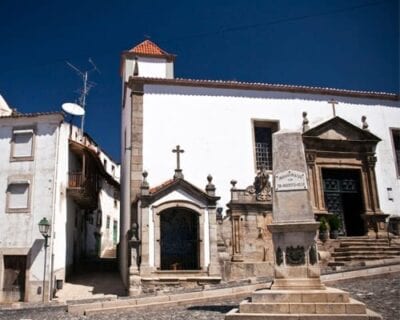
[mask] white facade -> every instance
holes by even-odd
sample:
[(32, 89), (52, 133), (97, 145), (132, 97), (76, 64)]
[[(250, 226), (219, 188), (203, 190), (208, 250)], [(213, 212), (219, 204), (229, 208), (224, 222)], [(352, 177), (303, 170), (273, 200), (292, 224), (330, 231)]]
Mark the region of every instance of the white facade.
[[(267, 91), (204, 88), (196, 86), (145, 85), (143, 101), (143, 168), (149, 172), (149, 179), (152, 185), (157, 185), (170, 178), (170, 173), (175, 165), (175, 157), (171, 152), (172, 148), (178, 144), (186, 151), (182, 156), (182, 166), (186, 179), (196, 185), (202, 186), (207, 175), (212, 174), (221, 200), (219, 206), (224, 207), (230, 198), (231, 179), (237, 180), (239, 186), (246, 186), (251, 184), (256, 173), (253, 128), (253, 121), (277, 122), (280, 130), (302, 130), (302, 113), (307, 112), (311, 128), (333, 117), (332, 107), (328, 102), (332, 97), (339, 102), (336, 106), (336, 115), (348, 121), (356, 126), (361, 127), (361, 116), (366, 115), (370, 132), (382, 139), (378, 144), (376, 152), (377, 157), (376, 172), (379, 195), (382, 212), (393, 215), (400, 214), (398, 210), (400, 203), (400, 180), (396, 172), (396, 164), (391, 135), (391, 128), (400, 128), (400, 114), (399, 101), (308, 94), (298, 94)], [(393, 189), (393, 200), (388, 200), (387, 188)]]
[[(124, 240), (131, 229), (132, 223), (143, 223), (141, 216), (135, 217), (135, 208), (131, 206), (141, 194), (142, 171), (147, 171), (150, 187), (160, 186), (171, 178), (176, 165), (176, 157), (171, 150), (178, 145), (185, 151), (181, 156), (181, 165), (185, 180), (200, 188), (204, 187), (205, 177), (211, 173), (217, 194), (221, 198), (217, 205), (224, 210), (231, 197), (231, 181), (236, 179), (239, 189), (251, 185), (257, 172), (256, 145), (256, 126), (267, 127), (274, 132), (280, 130), (303, 131), (303, 112), (310, 129), (314, 128), (337, 116), (345, 121), (347, 127), (356, 127), (369, 130), (378, 141), (375, 154), (377, 161), (375, 165), (373, 151), (365, 151), (361, 158), (351, 158), (347, 164), (341, 164), (340, 156), (330, 155), (336, 161), (320, 165), (319, 179), (312, 181), (318, 184), (319, 190), (315, 215), (328, 213), (328, 209), (323, 202), (322, 171), (337, 170), (355, 170), (363, 181), (359, 181), (366, 212), (376, 215), (382, 221), (383, 217), (400, 215), (400, 173), (396, 158), (393, 130), (400, 131), (400, 104), (398, 95), (389, 93), (365, 92), (335, 89), (236, 82), (173, 78), (173, 73), (162, 73), (159, 64), (150, 53), (145, 64), (141, 62), (149, 52), (144, 42), (133, 49), (137, 55), (132, 53), (123, 55), (122, 71), (123, 91), (122, 103), (121, 154), (121, 272), (127, 287), (130, 262), (126, 254), (129, 250), (128, 242)], [(149, 215), (149, 233), (144, 240), (150, 246), (141, 249), (144, 255), (150, 254), (150, 267), (158, 257), (158, 252), (154, 248), (152, 213), (150, 208)], [(346, 158), (352, 153), (347, 150)], [(180, 201), (178, 197), (170, 201)], [(374, 208), (369, 208), (371, 202)]]
[[(116, 246), (114, 240), (118, 235), (101, 233), (106, 219), (98, 216), (107, 214), (119, 225), (119, 166), (115, 163), (87, 136), (82, 136), (79, 129), (65, 122), (62, 113), (14, 114), (0, 116), (0, 293), (0, 301), (41, 301), (43, 293), (44, 253), (44, 237), (39, 233), (38, 223), (43, 217), (49, 221), (51, 231), (47, 250), (46, 279), (44, 299), (48, 300), (55, 288), (55, 280), (65, 281), (66, 275), (79, 253), (94, 254), (101, 255), (101, 250)], [(79, 148), (90, 150), (98, 159), (99, 167), (105, 158), (108, 164), (103, 173), (102, 185), (96, 200), (96, 209), (90, 212), (79, 204), (70, 192), (71, 186), (71, 173), (82, 170), (79, 155)], [(101, 248), (96, 248), (94, 232), (99, 234)], [(70, 146), (73, 141), (75, 150)], [(13, 272), (20, 275), (15, 278)]]

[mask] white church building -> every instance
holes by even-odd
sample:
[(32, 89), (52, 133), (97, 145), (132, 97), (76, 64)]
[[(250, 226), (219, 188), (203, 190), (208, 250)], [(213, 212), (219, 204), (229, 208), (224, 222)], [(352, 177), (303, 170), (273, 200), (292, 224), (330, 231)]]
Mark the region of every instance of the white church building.
[[(68, 278), (79, 270), (80, 264), (87, 259), (100, 257), (109, 250), (114, 250), (119, 240), (119, 167), (96, 143), (92, 138), (77, 127), (67, 122), (62, 112), (31, 113), (23, 113), (12, 110), (0, 95), (0, 296), (0, 302), (30, 301), (48, 301)], [(49, 225), (47, 242), (42, 235), (39, 228), (40, 221)]]
[(216, 216), (224, 216), (236, 186), (243, 188), (252, 184), (254, 177), (261, 168), (272, 171), (272, 134), (279, 130), (302, 131), (308, 166), (307, 179), (316, 218), (332, 213), (339, 214), (343, 226), (342, 231), (345, 236), (377, 236), (387, 231), (385, 222), (391, 216), (400, 215), (400, 103), (398, 94), (302, 86), (176, 78), (174, 74), (175, 56), (166, 52), (151, 41), (147, 40), (122, 54), (121, 74), (123, 91), (121, 141), (121, 269), (125, 284), (133, 295), (146, 286), (155, 288), (157, 283), (170, 279), (177, 281), (190, 278), (194, 281), (217, 281), (221, 274), (217, 266)]

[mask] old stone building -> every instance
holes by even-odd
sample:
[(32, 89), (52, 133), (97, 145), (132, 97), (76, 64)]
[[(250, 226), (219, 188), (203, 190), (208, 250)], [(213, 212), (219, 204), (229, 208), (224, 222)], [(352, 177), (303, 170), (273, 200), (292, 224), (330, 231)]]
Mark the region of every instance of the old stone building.
[[(182, 277), (185, 272), (190, 275), (208, 270), (207, 277), (214, 277), (214, 251), (219, 252), (219, 277), (225, 280), (265, 275), (272, 273), (273, 254), (271, 247), (271, 236), (267, 227), (272, 221), (272, 205), (271, 194), (276, 186), (272, 178), (272, 134), (280, 130), (290, 130), (302, 133), (308, 169), (306, 179), (315, 218), (336, 215), (341, 223), (340, 235), (378, 237), (386, 233), (386, 222), (389, 217), (398, 215), (400, 197), (399, 160), (400, 107), (398, 94), (300, 86), (175, 78), (174, 70), (175, 57), (148, 40), (122, 54), (121, 74), (123, 91), (121, 141), (121, 254), (120, 267), (125, 284), (133, 294), (139, 292), (145, 283), (162, 283), (161, 273), (173, 279)], [(184, 238), (163, 236), (170, 233), (167, 220), (183, 229), (191, 220), (195, 225), (190, 239), (197, 239), (201, 244), (197, 250), (199, 257), (193, 264), (185, 264), (177, 257), (170, 256), (166, 260), (161, 242), (169, 238), (171, 248)], [(185, 173), (185, 179), (178, 174), (172, 181), (171, 173), (174, 168), (181, 170), (171, 151), (178, 144), (185, 150), (180, 165)], [(215, 195), (198, 189), (211, 172), (213, 176), (212, 183), (216, 188)], [(217, 240), (213, 239), (212, 222), (216, 218)], [(143, 175), (144, 170), (148, 172), (151, 185), (149, 190)], [(208, 211), (208, 229), (201, 214), (202, 210)], [(198, 218), (192, 219), (193, 212), (198, 212)], [(201, 236), (193, 237), (202, 227)], [(176, 211), (170, 208), (167, 203), (174, 204)]]
[[(100, 149), (93, 139), (78, 128), (65, 121), (63, 112), (22, 113), (11, 110), (0, 95), (0, 285), (0, 302), (27, 301), (48, 301), (59, 286), (78, 270), (79, 265), (86, 259), (100, 256), (109, 249), (114, 250), (118, 241), (119, 217), (119, 166)], [(43, 237), (39, 228), (39, 222), (50, 228)]]

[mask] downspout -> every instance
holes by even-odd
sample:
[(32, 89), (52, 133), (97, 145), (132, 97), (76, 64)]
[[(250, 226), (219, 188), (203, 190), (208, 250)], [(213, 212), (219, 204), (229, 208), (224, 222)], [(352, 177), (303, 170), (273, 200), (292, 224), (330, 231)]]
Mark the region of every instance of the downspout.
[(54, 229), (56, 216), (55, 211), (58, 189), (57, 191), (58, 171), (58, 163), (60, 143), (60, 133), (63, 122), (62, 120), (58, 127), (56, 141), (56, 149), (55, 164), (53, 185), (52, 216), (51, 222), (52, 226), (52, 233), (50, 249), (51, 255), (51, 266), (50, 275), (49, 282), (50, 280), (49, 287), (49, 300), (52, 300), (54, 268), (54, 238), (55, 234)]

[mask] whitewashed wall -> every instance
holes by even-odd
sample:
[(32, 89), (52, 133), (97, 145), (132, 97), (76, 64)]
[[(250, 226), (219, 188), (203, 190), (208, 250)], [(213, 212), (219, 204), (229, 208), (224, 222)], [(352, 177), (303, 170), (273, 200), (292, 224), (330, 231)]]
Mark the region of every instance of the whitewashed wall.
[[(7, 250), (20, 249), (30, 251), (32, 259), (27, 279), (27, 289), (30, 301), (36, 301), (42, 298), (37, 292), (37, 287), (42, 285), (44, 257), (43, 238), (39, 231), (38, 223), (44, 217), (51, 221), (56, 207), (56, 196), (54, 190), (56, 175), (56, 167), (57, 149), (59, 126), (62, 119), (61, 115), (15, 118), (0, 118), (0, 234), (0, 252), (7, 254)], [(31, 176), (31, 187), (30, 212), (24, 213), (6, 213), (6, 194), (8, 177), (26, 175)], [(35, 130), (34, 155), (33, 161), (22, 161), (10, 162), (12, 129), (17, 126), (33, 126)], [(46, 268), (49, 272), (51, 251), (47, 261)]]
[[(348, 98), (333, 96), (226, 89), (209, 89), (194, 87), (162, 86), (158, 85), (145, 85), (144, 106), (144, 145), (143, 149), (144, 167), (149, 173), (148, 181), (152, 187), (172, 178), (176, 164), (176, 156), (170, 151), (178, 144), (186, 151), (181, 157), (181, 165), (186, 179), (204, 190), (206, 183), (206, 176), (210, 173), (214, 178), (213, 182), (217, 188), (217, 195), (223, 197), (218, 205), (224, 207), (230, 199), (230, 182), (233, 178), (238, 181), (238, 187), (245, 187), (252, 184), (255, 173), (255, 162), (254, 157), (252, 119), (278, 121), (280, 129), (301, 130), (303, 110), (307, 112), (311, 127), (330, 119), (333, 114), (331, 105), (326, 102), (334, 97), (339, 103), (336, 107), (336, 114), (357, 126), (361, 127), (361, 116), (366, 115), (370, 131), (382, 139), (377, 148), (378, 161), (376, 170), (381, 208), (386, 213), (399, 215), (400, 199), (400, 181), (396, 176), (393, 151), (390, 136), (389, 127), (400, 127), (400, 113), (399, 102), (381, 101), (373, 99)], [(392, 187), (393, 191), (394, 201), (387, 200), (387, 187)]]
[[(138, 69), (139, 73), (138, 76), (143, 77), (166, 78), (173, 78), (174, 75), (173, 70), (173, 62), (169, 62), (164, 58), (159, 58), (138, 56), (137, 63), (138, 61)], [(129, 59), (125, 60), (125, 65), (123, 78), (126, 83), (131, 75), (133, 76), (135, 61), (132, 57)]]

